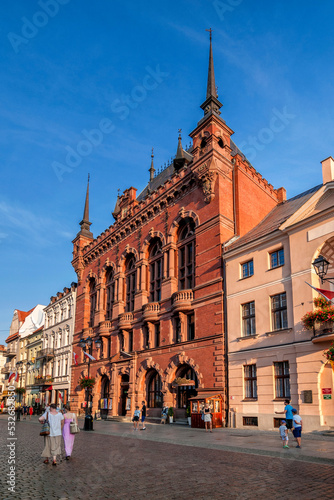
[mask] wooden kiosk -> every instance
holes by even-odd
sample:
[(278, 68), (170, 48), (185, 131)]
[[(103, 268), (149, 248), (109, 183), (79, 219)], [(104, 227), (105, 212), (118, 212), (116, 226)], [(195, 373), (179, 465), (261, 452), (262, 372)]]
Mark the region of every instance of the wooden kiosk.
[(189, 399), (190, 404), (191, 418), (191, 428), (205, 428), (204, 420), (202, 419), (202, 415), (204, 411), (204, 407), (206, 403), (209, 405), (211, 411), (212, 419), (212, 427), (214, 428), (223, 426), (222, 401), (223, 399), (221, 394), (204, 393)]

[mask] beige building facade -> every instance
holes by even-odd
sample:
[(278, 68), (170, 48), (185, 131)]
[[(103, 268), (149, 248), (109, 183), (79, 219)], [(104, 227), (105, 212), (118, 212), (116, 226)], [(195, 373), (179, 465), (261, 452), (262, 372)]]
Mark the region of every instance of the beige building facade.
[(243, 427), (256, 426), (260, 429), (274, 429), (282, 416), (275, 413), (283, 411), (285, 398), (289, 399), (302, 417), (305, 431), (324, 429), (334, 426), (334, 373), (324, 354), (334, 340), (333, 326), (325, 330), (321, 324), (311, 330), (306, 329), (301, 320), (305, 313), (314, 309), (313, 299), (320, 295), (307, 284), (330, 291), (334, 286), (326, 280), (322, 285), (311, 263), (321, 254), (329, 263), (328, 276), (334, 276), (334, 160), (330, 157), (322, 162), (323, 184), (278, 205), (256, 227), (240, 238), (234, 238), (225, 246), (223, 256), (226, 290), (226, 298), (229, 381), (229, 417), (231, 427)]

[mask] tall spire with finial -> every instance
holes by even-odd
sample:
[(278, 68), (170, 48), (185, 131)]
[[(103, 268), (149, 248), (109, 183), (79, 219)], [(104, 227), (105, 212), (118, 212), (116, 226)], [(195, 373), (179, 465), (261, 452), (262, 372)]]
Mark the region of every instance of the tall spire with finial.
[(88, 178), (86, 196), (84, 210), (83, 218), (81, 222), (80, 223), (81, 228), (79, 234), (83, 235), (90, 238), (93, 238), (93, 234), (90, 230), (90, 225), (92, 224), (89, 220), (89, 188), (90, 174), (88, 174)]
[(181, 169), (185, 164), (186, 160), (182, 146), (181, 129), (178, 130), (179, 134), (178, 139), (178, 143), (177, 152), (174, 161), (174, 169), (177, 171)]
[(220, 115), (220, 108), (222, 107), (222, 103), (218, 99), (217, 90), (215, 82), (214, 65), (213, 61), (212, 42), (212, 30), (211, 28), (207, 30), (210, 34), (210, 40), (209, 59), (209, 63), (207, 84), (206, 101), (200, 106), (204, 110), (204, 114), (206, 115), (213, 112), (218, 115)]
[(113, 216), (116, 221), (117, 217), (117, 216), (120, 212), (120, 189), (118, 189), (117, 199), (116, 202), (114, 210), (112, 213)]
[(153, 158), (154, 160), (154, 153), (153, 155), (154, 148), (152, 148), (151, 161), (151, 165), (149, 170), (150, 174), (150, 182), (153, 181), (155, 172), (154, 163)]
[(207, 99), (212, 96), (217, 97), (216, 87), (215, 82), (214, 65), (213, 61), (212, 42), (212, 29), (210, 28), (211, 29), (207, 30), (210, 34), (210, 40), (209, 61), (208, 75), (207, 88), (207, 92), (206, 97)]

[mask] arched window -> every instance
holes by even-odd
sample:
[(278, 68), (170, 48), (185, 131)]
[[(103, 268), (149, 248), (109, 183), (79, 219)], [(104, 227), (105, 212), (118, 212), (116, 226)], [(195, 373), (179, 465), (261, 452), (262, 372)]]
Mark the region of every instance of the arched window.
[(97, 301), (97, 299), (96, 282), (94, 278), (91, 278), (89, 284), (90, 307), (90, 315), (89, 326), (92, 327), (94, 326), (94, 317), (96, 309)]
[(112, 310), (114, 302), (115, 289), (114, 272), (113, 268), (107, 268), (106, 277), (106, 319), (112, 319)]
[(136, 287), (136, 276), (135, 259), (133, 255), (129, 257), (126, 263), (125, 281), (126, 283), (126, 312), (130, 312), (134, 310), (134, 303)]
[(120, 332), (118, 336), (119, 344), (119, 351), (124, 351), (124, 335), (121, 333)]
[(195, 224), (191, 219), (186, 218), (180, 228), (178, 236), (178, 281), (179, 290), (190, 289), (194, 288), (195, 282), (194, 278), (195, 276)]
[(161, 394), (162, 387), (161, 378), (159, 374), (155, 371), (154, 371), (148, 375), (147, 395), (148, 407), (151, 408), (162, 408), (162, 392)]
[(149, 256), (149, 279), (150, 285), (149, 302), (159, 302), (161, 299), (161, 286), (163, 263), (163, 256), (161, 248), (162, 246), (160, 239), (154, 239), (150, 247)]

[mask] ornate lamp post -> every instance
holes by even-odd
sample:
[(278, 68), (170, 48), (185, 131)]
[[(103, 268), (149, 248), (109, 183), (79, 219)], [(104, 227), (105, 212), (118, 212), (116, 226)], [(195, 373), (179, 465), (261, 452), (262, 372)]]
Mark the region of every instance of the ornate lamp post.
[(322, 255), (318, 255), (320, 256), (314, 260), (312, 264), (314, 268), (316, 273), (320, 279), (322, 284), (324, 281), (328, 281), (332, 283), (330, 280), (334, 278), (328, 277), (330, 278), (325, 278), (326, 275), (328, 271), (329, 263)]
[[(85, 396), (86, 401), (85, 416), (84, 429), (82, 430), (89, 431), (93, 431), (92, 403), (92, 387), (85, 387), (86, 394), (86, 398)], [(83, 339), (78, 343), (85, 353), (88, 346), (88, 351), (90, 351), (93, 344), (93, 341), (91, 337), (87, 337), (89, 338)], [(101, 348), (102, 342), (99, 337), (95, 340), (95, 344), (97, 348)], [(91, 361), (90, 357), (88, 357), (88, 379), (90, 376), (90, 365)], [(85, 356), (85, 363), (87, 358)], [(88, 353), (91, 354), (91, 352)]]
[[(19, 408), (21, 405), (21, 394), (22, 394), (21, 390), (23, 365), (24, 364), (23, 361), (18, 361), (15, 366), (19, 373), (20, 387), (15, 390), (18, 392), (19, 399), (18, 404), (19, 402)], [(19, 420), (20, 419), (20, 415), (18, 411), (17, 419)]]

